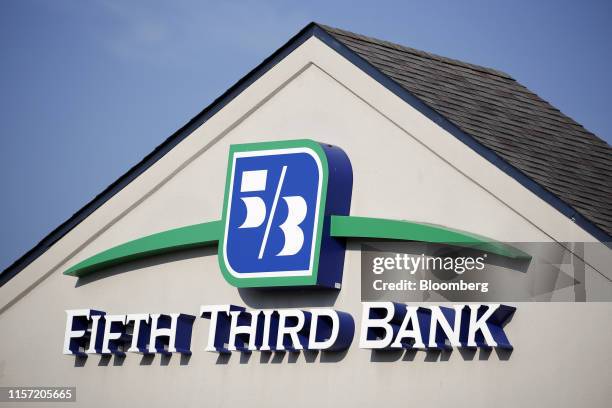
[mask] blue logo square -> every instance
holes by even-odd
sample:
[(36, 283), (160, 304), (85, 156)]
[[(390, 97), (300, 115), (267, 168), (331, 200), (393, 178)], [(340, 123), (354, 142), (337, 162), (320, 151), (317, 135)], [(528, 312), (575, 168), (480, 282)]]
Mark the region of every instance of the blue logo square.
[[(236, 287), (271, 286), (299, 286), (320, 285), (333, 287), (339, 285), (345, 244), (329, 237), (329, 213), (344, 214), (348, 212), (352, 182), (352, 175), (348, 158), (340, 149), (308, 140), (232, 145), (230, 152), (223, 216), (224, 231), (219, 250), (219, 263), (226, 279)], [(333, 172), (338, 194), (328, 190), (330, 160), (336, 164)], [(331, 193), (334, 205), (330, 207), (325, 205)], [(319, 268), (323, 264), (325, 268), (324, 275), (319, 275)]]
[(246, 152), (238, 152), (234, 154), (228, 201), (224, 252), (229, 272), (237, 277), (309, 276), (312, 272), (317, 226), (322, 188), (322, 165), (319, 156), (307, 148), (293, 148)]

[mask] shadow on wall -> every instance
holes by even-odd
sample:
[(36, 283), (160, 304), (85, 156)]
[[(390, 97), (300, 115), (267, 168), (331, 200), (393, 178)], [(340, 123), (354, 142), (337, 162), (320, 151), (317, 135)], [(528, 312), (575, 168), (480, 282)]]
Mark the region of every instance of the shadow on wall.
[(336, 289), (308, 288), (243, 288), (237, 291), (244, 304), (254, 309), (279, 308), (298, 308), (321, 307), (330, 307), (334, 305), (340, 292)]
[[(431, 350), (419, 351), (415, 349), (409, 349), (405, 350), (372, 350), (370, 360), (372, 362), (381, 362), (386, 363), (400, 361), (415, 361), (419, 353), (424, 355), (422, 361), (429, 362), (444, 362), (449, 361), (453, 353), (453, 349), (443, 350)], [(478, 360), (483, 361), (489, 360), (494, 348), (482, 348), (478, 349), (458, 348), (459, 353), (465, 362), (475, 360), (478, 353)], [(513, 350), (508, 350), (499, 348), (495, 348), (496, 353), (500, 361), (506, 361), (510, 359)]]
[[(321, 351), (306, 350), (299, 352), (291, 352), (281, 351), (273, 352), (267, 351), (218, 354), (215, 364), (220, 365), (229, 364), (233, 359), (238, 358), (240, 364), (252, 364), (255, 359), (254, 354), (259, 354), (259, 359), (254, 364), (294, 364), (299, 361), (301, 355), (306, 363), (338, 363), (346, 357), (348, 350), (334, 352), (330, 351)], [(371, 350), (370, 362), (377, 363), (409, 362), (416, 361), (419, 354), (424, 356), (417, 359), (426, 362), (444, 362), (449, 361), (454, 351), (453, 349), (443, 350), (429, 350), (421, 351), (414, 349), (400, 350)], [(477, 359), (481, 361), (488, 361), (494, 349), (498, 359), (502, 361), (509, 361), (513, 351), (497, 348), (482, 348), (478, 349), (458, 348), (458, 352), (464, 361), (472, 361)], [(168, 366), (174, 357), (173, 355), (166, 355), (151, 354), (141, 356), (140, 366), (151, 366), (157, 358), (160, 366)], [(98, 366), (109, 366), (112, 362), (112, 366), (123, 366), (126, 356), (118, 356), (104, 355), (99, 357)], [(88, 356), (77, 356), (74, 363), (74, 367), (84, 367), (88, 361)], [(180, 366), (189, 365), (191, 355), (180, 355)]]
[[(338, 351), (324, 351), (320, 352), (317, 350), (304, 350), (300, 352), (276, 351), (277, 352), (266, 351), (259, 351), (259, 364), (281, 364), (285, 362), (289, 364), (293, 364), (297, 362), (302, 354), (306, 363), (336, 363), (342, 361), (348, 353), (348, 350)], [(233, 357), (233, 354), (239, 354), (239, 364), (248, 364), (253, 358), (253, 353), (234, 353), (232, 354), (226, 353), (224, 354), (219, 354), (216, 361), (216, 365), (223, 365), (229, 363)]]
[[(335, 363), (343, 360), (346, 355), (348, 350), (334, 352), (330, 351), (322, 351), (305, 350), (301, 352), (286, 352), (284, 351), (272, 352), (267, 351), (257, 352), (260, 356), (259, 363), (264, 364), (280, 364), (285, 362), (285, 356), (288, 356), (286, 362), (290, 364), (297, 362), (301, 353), (307, 363)], [(144, 366), (151, 366), (157, 358), (160, 366), (168, 366), (174, 357), (173, 354), (146, 354), (141, 356), (139, 365)], [(240, 364), (248, 364), (255, 353), (238, 352), (234, 353), (219, 354), (216, 361), (216, 365), (228, 364), (231, 360), (233, 355), (239, 355), (239, 360)], [(108, 366), (112, 363), (113, 366), (121, 366), (124, 364), (126, 357), (118, 355), (100, 355), (97, 366)], [(89, 356), (75, 356), (74, 367), (84, 367), (87, 363)], [(189, 365), (191, 356), (180, 354), (180, 365), (183, 366)]]
[[(152, 366), (157, 356), (160, 366), (168, 366), (172, 360), (174, 355), (172, 354), (143, 354), (141, 358), (139, 365), (144, 366)], [(112, 366), (121, 366), (125, 363), (126, 356), (116, 355), (98, 355), (99, 358), (97, 366), (109, 366), (112, 359)], [(87, 363), (89, 356), (75, 356), (74, 367), (84, 367)], [(184, 366), (188, 365), (192, 355), (186, 355), (180, 354), (180, 365)]]
[[(103, 279), (112, 277), (116, 275), (130, 272), (133, 273), (138, 273), (150, 267), (173, 262), (190, 259), (211, 256), (217, 256), (217, 251), (216, 247), (203, 247), (152, 256), (140, 260), (136, 260), (112, 267), (106, 268), (101, 270), (79, 278), (75, 283), (75, 287), (79, 287)], [(203, 271), (203, 273), (215, 273), (215, 271)]]

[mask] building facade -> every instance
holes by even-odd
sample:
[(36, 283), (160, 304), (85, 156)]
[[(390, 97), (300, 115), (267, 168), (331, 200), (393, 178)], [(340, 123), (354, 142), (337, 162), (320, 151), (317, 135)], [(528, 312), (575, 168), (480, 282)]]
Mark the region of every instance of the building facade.
[[(611, 227), (610, 147), (501, 72), (435, 56), (312, 23), (110, 187), (3, 273), (0, 291), (0, 386), (74, 386), (77, 406), (239, 406), (404, 406), (408, 404), (475, 406), (609, 406), (612, 400), (612, 355), (607, 348), (612, 340), (609, 240)], [(106, 250), (152, 234), (224, 219), (230, 146), (306, 139), (340, 147), (352, 165), (352, 194), (349, 215), (412, 222), (466, 232), (501, 243), (528, 242), (557, 244), (588, 243), (580, 255), (572, 245), (567, 250), (585, 262), (581, 283), (587, 294), (580, 302), (555, 301), (554, 290), (549, 302), (494, 300), (517, 309), (503, 328), (514, 349), (453, 347), (449, 350), (376, 350), (360, 347), (360, 329), (363, 323), (362, 253), (365, 236), (346, 237), (341, 283), (335, 287), (236, 287), (226, 280), (220, 266), (218, 245), (185, 245), (179, 250), (163, 251), (102, 266), (77, 278), (63, 273)], [(259, 310), (331, 309), (351, 314), (356, 329), (349, 347), (340, 351), (208, 352), (210, 320), (200, 316), (201, 305), (230, 305)], [(67, 333), (67, 310), (104, 310), (107, 314), (150, 313), (182, 313), (194, 316), (189, 353), (90, 353), (86, 358), (62, 353)]]

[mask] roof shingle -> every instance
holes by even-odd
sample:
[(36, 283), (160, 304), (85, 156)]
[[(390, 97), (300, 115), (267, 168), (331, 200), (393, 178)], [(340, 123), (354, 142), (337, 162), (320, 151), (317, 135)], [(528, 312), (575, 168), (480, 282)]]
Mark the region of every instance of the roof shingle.
[(612, 236), (612, 148), (605, 142), (587, 130), (511, 77), (503, 72), (435, 55), (407, 47), (326, 26), (320, 26), (328, 33), (455, 125), (570, 206), (608, 234)]

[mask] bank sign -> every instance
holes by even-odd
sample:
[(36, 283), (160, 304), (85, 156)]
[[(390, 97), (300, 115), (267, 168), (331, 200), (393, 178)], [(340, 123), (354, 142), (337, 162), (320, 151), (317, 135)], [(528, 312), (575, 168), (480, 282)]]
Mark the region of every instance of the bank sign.
[[(64, 274), (80, 277), (141, 258), (192, 247), (217, 245), (220, 270), (228, 283), (238, 288), (306, 286), (341, 289), (346, 240), (367, 238), (444, 243), (455, 246), (471, 247), (501, 256), (515, 258), (528, 256), (515, 248), (474, 234), (434, 225), (398, 220), (350, 216), (353, 177), (351, 163), (346, 153), (339, 147), (307, 140), (288, 141), (235, 145), (230, 147), (222, 219), (157, 233), (106, 250), (72, 266)], [(377, 349), (391, 348), (512, 347), (502, 329), (516, 308), (503, 305), (466, 305), (421, 307), (389, 302), (364, 302), (359, 333), (361, 347)], [(342, 350), (349, 347), (356, 331), (353, 317), (349, 314), (331, 309), (295, 309), (249, 310), (235, 305), (202, 305), (197, 316), (211, 320), (206, 350), (219, 352), (246, 351)], [(101, 310), (89, 309), (68, 310), (64, 346), (65, 354), (122, 354), (126, 352), (191, 354), (191, 333), (197, 315), (187, 313), (110, 315)]]

